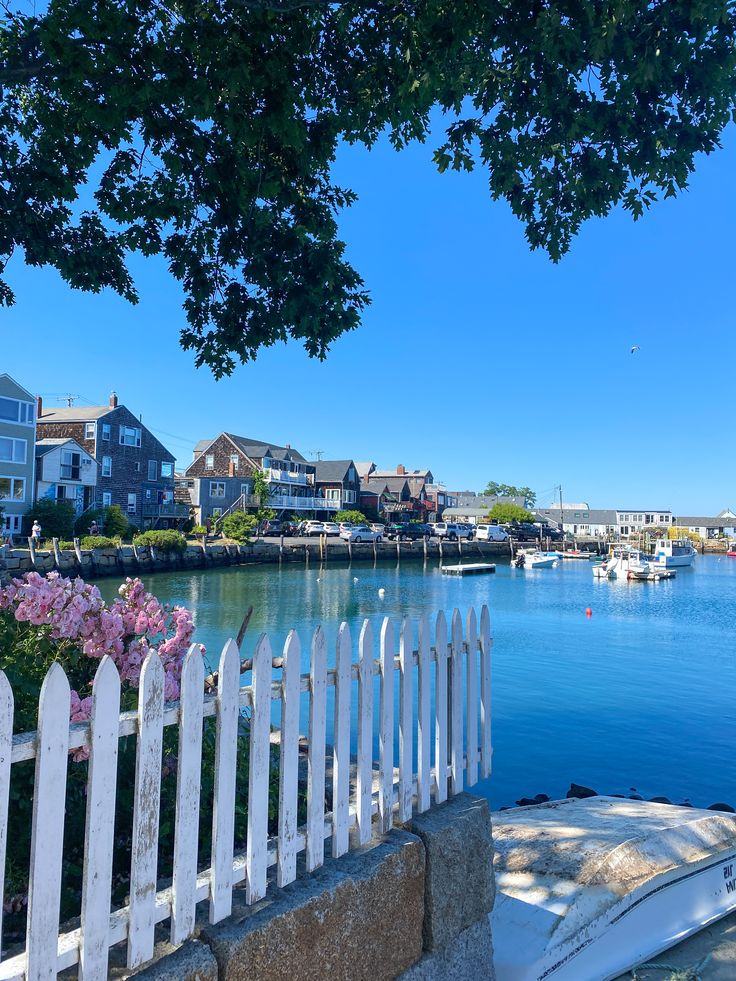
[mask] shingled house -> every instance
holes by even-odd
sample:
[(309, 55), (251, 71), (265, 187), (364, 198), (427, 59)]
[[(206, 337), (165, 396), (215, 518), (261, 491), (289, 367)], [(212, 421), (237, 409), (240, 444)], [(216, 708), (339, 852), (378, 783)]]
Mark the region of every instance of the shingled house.
[[(354, 461), (350, 460), (314, 460), (317, 496), (329, 502), (328, 509), (353, 510), (359, 508), (360, 492), (360, 480)], [(329, 515), (325, 510), (325, 516)]]
[(132, 523), (140, 527), (167, 527), (188, 516), (188, 509), (174, 502), (174, 457), (128, 408), (119, 404), (117, 395), (113, 392), (107, 406), (81, 406), (44, 408), (40, 397), (37, 401), (37, 439), (42, 440), (67, 438), (73, 440), (99, 464), (99, 473), (93, 498), (88, 505), (94, 507), (119, 505)]
[(209, 518), (217, 518), (237, 510), (246, 510), (257, 507), (259, 503), (253, 494), (253, 472), (260, 469), (267, 477), (269, 490), (268, 506), (283, 515), (322, 511), (336, 512), (340, 505), (319, 495), (316, 487), (315, 464), (308, 462), (295, 448), (223, 432), (213, 439), (201, 440), (195, 447), (193, 460), (185, 472), (181, 484), (188, 486), (192, 506), (199, 522), (203, 523)]

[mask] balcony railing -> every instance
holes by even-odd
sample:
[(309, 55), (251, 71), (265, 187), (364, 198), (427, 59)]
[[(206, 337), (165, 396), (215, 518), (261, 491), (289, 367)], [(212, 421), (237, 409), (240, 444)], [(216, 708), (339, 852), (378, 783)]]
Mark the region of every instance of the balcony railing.
[(339, 500), (308, 496), (277, 495), (273, 495), (269, 498), (268, 505), (274, 508), (286, 508), (294, 510), (326, 510), (335, 511), (339, 510), (341, 505)]
[(188, 517), (189, 513), (189, 509), (185, 504), (175, 503), (147, 504), (143, 503), (143, 517), (161, 517), (184, 518)]
[(308, 477), (312, 475), (296, 471), (281, 470), (274, 468), (269, 468), (264, 472), (270, 482), (285, 484), (292, 484), (304, 486), (311, 482)]

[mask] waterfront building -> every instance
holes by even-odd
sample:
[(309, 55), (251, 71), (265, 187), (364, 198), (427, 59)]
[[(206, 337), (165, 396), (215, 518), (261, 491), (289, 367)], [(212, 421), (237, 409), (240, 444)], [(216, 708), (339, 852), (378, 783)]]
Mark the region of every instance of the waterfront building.
[(189, 510), (174, 502), (174, 456), (128, 408), (120, 404), (114, 391), (107, 406), (44, 407), (40, 397), (37, 401), (37, 426), (39, 440), (71, 439), (99, 464), (98, 478), (90, 505), (95, 507), (119, 505), (131, 522), (139, 527), (167, 527), (186, 517)]
[(35, 462), (36, 417), (34, 396), (5, 372), (0, 377), (0, 506), (2, 510), (2, 536), (16, 536), (21, 534), (23, 517), (28, 511), (33, 499)]
[(94, 504), (99, 467), (92, 456), (73, 439), (62, 437), (43, 439), (36, 442), (35, 450), (36, 462), (35, 500), (48, 499), (59, 502), (67, 502), (72, 505), (77, 516)]
[(316, 464), (308, 462), (302, 454), (288, 444), (284, 446), (265, 441), (223, 432), (216, 437), (199, 441), (195, 447), (193, 460), (178, 483), (181, 488), (186, 482), (192, 507), (199, 522), (224, 516), (236, 510), (255, 510), (260, 504), (254, 493), (253, 476), (257, 469), (267, 477), (269, 496), (267, 504), (281, 515), (317, 513), (327, 516), (341, 509), (342, 496), (320, 494), (316, 481)]
[(467, 523), (471, 524), (488, 523), (490, 510), (498, 503), (516, 505), (520, 507), (525, 507), (524, 498), (519, 496), (504, 496), (474, 494), (470, 492), (457, 492), (450, 496), (454, 499), (441, 513), (441, 520), (445, 521)]
[[(331, 506), (335, 504), (339, 510), (358, 509), (360, 501), (360, 479), (354, 460), (319, 460), (312, 461), (315, 468), (315, 483), (317, 496), (329, 502)], [(324, 516), (329, 516), (326, 511)]]
[(673, 524), (673, 515), (670, 510), (662, 509), (647, 510), (641, 509), (616, 509), (616, 515), (617, 531), (620, 536), (625, 537), (651, 531), (656, 528), (660, 528), (666, 531)]
[(445, 485), (437, 483), (427, 483), (425, 486), (427, 501), (427, 520), (432, 521), (438, 521), (443, 520), (442, 516), (445, 510), (457, 506), (457, 498), (455, 494), (448, 491)]
[(704, 539), (712, 539), (724, 535), (730, 538), (736, 537), (736, 513), (729, 509), (724, 509), (716, 517), (700, 516), (676, 516), (673, 522), (675, 526), (697, 534)]
[(563, 503), (563, 507), (537, 508), (536, 513), (539, 520), (554, 526), (571, 535), (585, 537), (611, 537), (618, 534), (617, 513), (614, 509), (590, 509), (586, 503), (575, 503), (567, 504)]

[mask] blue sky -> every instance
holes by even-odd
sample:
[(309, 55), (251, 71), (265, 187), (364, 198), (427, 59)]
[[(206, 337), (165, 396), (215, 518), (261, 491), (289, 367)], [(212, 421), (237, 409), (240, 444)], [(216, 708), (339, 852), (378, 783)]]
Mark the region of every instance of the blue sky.
[(587, 224), (559, 266), (527, 248), (521, 226), (503, 203), (490, 202), (484, 173), (437, 175), (431, 163), (431, 143), (396, 154), (385, 143), (372, 151), (344, 147), (335, 166), (337, 181), (358, 191), (359, 201), (341, 220), (350, 255), (374, 297), (361, 328), (337, 341), (326, 363), (312, 362), (297, 343), (273, 348), (219, 383), (178, 347), (178, 332), (184, 321), (179, 290), (160, 261), (137, 261), (133, 267), (142, 300), (135, 308), (108, 292), (99, 296), (71, 292), (54, 271), (28, 269), (16, 258), (9, 271), (18, 304), (2, 316), (5, 342), (3, 368), (52, 405), (66, 391), (95, 403), (105, 403), (112, 388), (186, 465), (195, 441), (224, 430), (294, 445), (310, 458), (319, 449), (328, 458), (372, 459), (383, 466), (431, 467), (436, 477), (456, 489), (482, 489), (489, 479), (533, 486), (545, 505), (560, 482), (567, 501), (588, 501), (592, 507), (670, 508), (681, 513), (711, 514), (736, 503), (736, 455), (733, 451), (735, 360), (733, 356), (736, 133), (731, 126), (721, 152), (700, 160), (688, 193), (658, 205), (638, 224), (621, 212)]

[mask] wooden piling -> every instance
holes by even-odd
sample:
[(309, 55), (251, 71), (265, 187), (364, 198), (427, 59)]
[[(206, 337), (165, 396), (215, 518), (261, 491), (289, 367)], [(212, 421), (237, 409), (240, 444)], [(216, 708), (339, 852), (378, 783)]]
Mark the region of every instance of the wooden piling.
[(35, 568), (37, 560), (35, 545), (35, 539), (32, 537), (28, 537), (28, 545), (30, 554), (30, 558), (33, 565)]
[(73, 546), (78, 564), (81, 570), (82, 566), (82, 556), (79, 538), (75, 537), (73, 540)]

